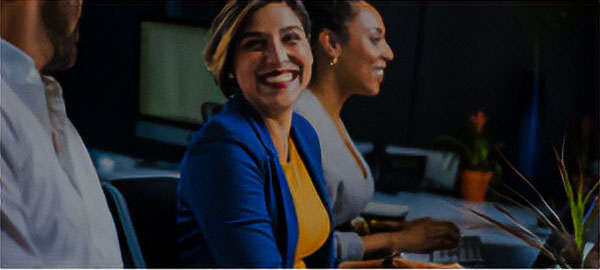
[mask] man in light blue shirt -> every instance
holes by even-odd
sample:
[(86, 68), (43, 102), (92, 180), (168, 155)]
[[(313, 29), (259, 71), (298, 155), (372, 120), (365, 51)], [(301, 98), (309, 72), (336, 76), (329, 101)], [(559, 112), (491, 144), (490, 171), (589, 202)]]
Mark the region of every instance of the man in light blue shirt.
[(1, 145), (0, 196), (1, 223), (0, 250), (0, 267), (80, 267), (122, 267), (122, 261), (115, 227), (94, 168), (87, 151), (77, 132), (67, 117), (61, 87), (52, 77), (41, 75), (48, 71), (64, 70), (74, 65), (77, 53), (76, 44), (78, 37), (77, 23), (81, 13), (82, 0), (48, 1), (2, 0), (1, 5), (1, 81), (0, 104), (1, 118), (0, 141)]

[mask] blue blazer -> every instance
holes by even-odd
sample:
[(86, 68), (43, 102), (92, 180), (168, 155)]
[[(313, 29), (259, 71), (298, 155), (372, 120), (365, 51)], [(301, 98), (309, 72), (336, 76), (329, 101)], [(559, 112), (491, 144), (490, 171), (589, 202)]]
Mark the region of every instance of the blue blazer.
[[(240, 93), (226, 104), (222, 112), (212, 117), (195, 135), (182, 162), (181, 175), (178, 190), (177, 238), (178, 246), (178, 257), (182, 265), (196, 267), (275, 268), (293, 268), (298, 237), (298, 223), (294, 204), (270, 134), (262, 119)], [(331, 206), (323, 177), (319, 144), (316, 133), (305, 119), (294, 113), (292, 120), (291, 135), (310, 175), (314, 185), (329, 214), (330, 224), (334, 224), (332, 219)], [(319, 250), (304, 260), (309, 268), (321, 267), (328, 268), (336, 267), (332, 229), (328, 239)]]

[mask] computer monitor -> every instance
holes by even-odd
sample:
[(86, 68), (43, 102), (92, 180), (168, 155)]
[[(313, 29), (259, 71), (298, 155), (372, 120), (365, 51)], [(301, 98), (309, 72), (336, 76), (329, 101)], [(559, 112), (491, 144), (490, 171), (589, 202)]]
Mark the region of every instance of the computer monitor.
[(187, 145), (190, 132), (202, 125), (201, 105), (208, 101), (224, 103), (226, 99), (216, 85), (205, 65), (203, 52), (209, 37), (208, 25), (202, 25), (186, 24), (178, 22), (154, 20), (141, 20), (140, 25), (138, 111), (140, 117), (137, 122), (135, 132), (137, 137), (178, 145)]

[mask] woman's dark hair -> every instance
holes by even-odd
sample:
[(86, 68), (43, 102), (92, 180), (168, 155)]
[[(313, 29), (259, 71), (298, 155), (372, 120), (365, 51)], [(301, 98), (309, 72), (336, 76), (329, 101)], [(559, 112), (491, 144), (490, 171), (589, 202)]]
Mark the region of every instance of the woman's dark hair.
[(292, 0), (270, 1), (263, 0), (245, 1), (230, 0), (213, 21), (210, 30), (210, 37), (204, 52), (205, 61), (208, 69), (214, 77), (216, 83), (226, 97), (233, 95), (239, 87), (236, 80), (228, 75), (233, 73), (233, 60), (234, 46), (239, 40), (240, 34), (244, 32), (245, 28), (256, 11), (268, 4), (275, 2), (286, 3), (298, 17), (302, 24), (307, 38), (310, 38), (310, 20), (304, 6), (300, 0)]
[(328, 29), (336, 34), (340, 38), (342, 43), (345, 43), (348, 39), (349, 33), (345, 23), (349, 21), (353, 18), (354, 14), (352, 7), (352, 2), (356, 2), (358, 1), (346, 0), (334, 0), (324, 1), (318, 0), (316, 1), (307, 1), (304, 3), (309, 14), (312, 26), (311, 35), (311, 46), (314, 52), (319, 44), (319, 33), (325, 29)]

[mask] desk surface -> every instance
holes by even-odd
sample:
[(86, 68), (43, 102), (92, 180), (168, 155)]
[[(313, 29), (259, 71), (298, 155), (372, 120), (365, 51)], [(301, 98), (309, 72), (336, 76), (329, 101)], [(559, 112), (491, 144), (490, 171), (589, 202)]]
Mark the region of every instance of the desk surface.
[[(457, 198), (421, 192), (422, 193), (400, 192), (396, 195), (392, 195), (376, 192), (373, 200), (387, 203), (407, 205), (410, 209), (406, 220), (411, 220), (423, 217), (452, 221), (459, 227), (463, 236), (475, 235), (480, 237), (482, 242), (482, 256), (485, 262), (482, 266), (497, 268), (514, 267), (531, 268), (540, 250), (531, 247), (521, 240), (486, 222), (469, 212), (466, 208), (472, 208), (508, 225), (513, 223), (489, 203), (481, 203), (465, 201)], [(507, 210), (519, 221), (538, 236), (544, 244), (550, 234), (550, 229), (537, 227), (535, 215), (528, 210), (516, 207), (505, 206)]]

